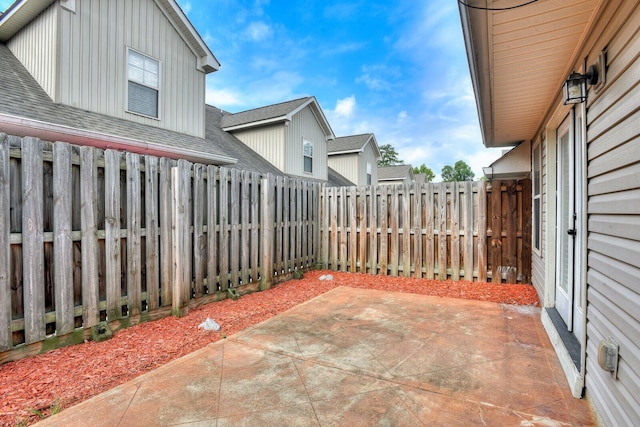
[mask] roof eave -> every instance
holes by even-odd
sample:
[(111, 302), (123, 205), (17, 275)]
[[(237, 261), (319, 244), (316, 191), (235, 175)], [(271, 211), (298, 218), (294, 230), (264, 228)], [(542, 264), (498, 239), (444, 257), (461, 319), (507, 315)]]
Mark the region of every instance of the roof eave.
[(56, 0), (20, 0), (13, 3), (0, 18), (0, 42), (6, 42), (22, 28), (35, 17), (52, 4)]
[(175, 0), (156, 0), (156, 2), (164, 6), (168, 17), (172, 22), (174, 26), (181, 34), (183, 38), (187, 41), (198, 57), (198, 67), (207, 74), (218, 70), (221, 65), (206, 43), (192, 24)]
[(281, 116), (252, 122), (239, 124), (231, 126), (223, 127), (222, 126), (222, 130), (229, 132), (236, 130), (246, 129), (256, 127), (267, 125), (280, 123), (280, 122), (284, 123), (291, 120), (286, 114), (285, 116)]
[(0, 113), (0, 125), (4, 133), (20, 136), (32, 136), (51, 141), (56, 141), (60, 140), (79, 145), (88, 145), (106, 149), (114, 149), (150, 155), (167, 157), (177, 159), (184, 159), (196, 162), (219, 165), (228, 165), (237, 163), (237, 159), (227, 156), (202, 152), (181, 147), (172, 147), (156, 143), (75, 128), (67, 126), (44, 122), (37, 120)]
[(463, 35), (472, 84), (475, 96), (477, 109), (483, 142), (486, 147), (495, 147), (493, 131), (493, 116), (491, 91), (490, 48), (490, 37), (488, 24), (487, 11), (469, 8), (459, 3), (459, 8)]

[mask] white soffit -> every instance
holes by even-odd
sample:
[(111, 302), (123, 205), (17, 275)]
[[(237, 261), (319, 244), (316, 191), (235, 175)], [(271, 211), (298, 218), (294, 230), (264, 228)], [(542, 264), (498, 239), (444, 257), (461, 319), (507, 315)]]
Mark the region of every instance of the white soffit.
[[(482, 71), (477, 63), (471, 64), (472, 74), (476, 73), (476, 96), (490, 96), (490, 102), (478, 102), (486, 146), (493, 147), (515, 145), (518, 141), (532, 140), (545, 115), (555, 102), (564, 81), (571, 71), (581, 45), (592, 20), (596, 6), (601, 0), (540, 0), (531, 4), (510, 10), (498, 11), (460, 10), (467, 15), (472, 37), (481, 38), (472, 42), (475, 49), (474, 57), (482, 56), (489, 67), (489, 72)], [(490, 1), (466, 0), (469, 4), (494, 8), (507, 7), (523, 3), (525, 0), (508, 0)], [(471, 36), (465, 30), (465, 38)]]

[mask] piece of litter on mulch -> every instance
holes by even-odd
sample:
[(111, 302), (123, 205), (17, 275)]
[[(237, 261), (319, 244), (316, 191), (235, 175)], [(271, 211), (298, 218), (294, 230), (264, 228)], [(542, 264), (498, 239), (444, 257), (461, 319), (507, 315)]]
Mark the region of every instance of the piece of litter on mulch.
[(319, 280), (325, 280), (329, 281), (333, 280), (333, 276), (329, 274), (325, 275), (321, 275), (319, 278)]
[(215, 320), (208, 318), (204, 321), (204, 322), (198, 325), (198, 328), (202, 328), (205, 330), (209, 331), (211, 330), (216, 331), (220, 330), (220, 326)]

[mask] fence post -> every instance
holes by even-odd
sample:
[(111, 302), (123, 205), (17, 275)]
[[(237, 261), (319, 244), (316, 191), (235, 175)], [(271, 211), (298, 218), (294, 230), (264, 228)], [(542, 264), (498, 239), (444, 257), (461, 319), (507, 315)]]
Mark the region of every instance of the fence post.
[(179, 317), (187, 314), (191, 291), (191, 249), (190, 244), (189, 197), (191, 189), (190, 168), (190, 163), (184, 160), (178, 160), (178, 166), (171, 169), (172, 202), (172, 248), (173, 270), (173, 290), (172, 313)]
[(11, 314), (11, 294), (10, 271), (11, 256), (10, 250), (10, 159), (9, 142), (5, 134), (0, 133), (0, 351), (8, 350), (12, 347)]
[(260, 290), (266, 290), (271, 288), (273, 279), (273, 209), (274, 205), (273, 184), (273, 174), (267, 174), (267, 177), (262, 179), (261, 188), (261, 204), (262, 208), (261, 217), (261, 248), (262, 256)]

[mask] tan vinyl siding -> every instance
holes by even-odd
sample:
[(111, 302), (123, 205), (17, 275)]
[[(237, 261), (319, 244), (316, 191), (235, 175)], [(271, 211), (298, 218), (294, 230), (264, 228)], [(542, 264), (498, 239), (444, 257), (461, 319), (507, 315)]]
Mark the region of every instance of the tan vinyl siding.
[[(637, 1), (620, 3), (616, 1), (608, 4), (602, 16), (612, 18), (597, 23), (596, 39), (588, 53), (591, 62), (600, 50), (608, 46), (608, 67), (605, 88), (598, 93), (591, 93), (588, 109), (588, 242), (587, 301), (588, 305), (586, 387), (605, 425), (635, 425), (640, 418), (640, 308), (640, 183), (640, 56), (640, 11)], [(619, 368), (617, 378), (599, 368), (597, 361), (597, 347), (600, 339), (612, 337), (619, 346)]]
[(284, 170), (285, 164), (285, 157), (286, 153), (284, 148), (285, 132), (285, 125), (281, 123), (273, 125), (260, 127), (244, 130), (235, 130), (232, 134), (277, 168), (285, 173), (288, 173)]
[(7, 45), (14, 55), (25, 67), (50, 97), (56, 102), (56, 50), (59, 6), (56, 2), (46, 9), (25, 27), (10, 39)]
[[(311, 109), (307, 106), (299, 112), (293, 116), (291, 121), (286, 128), (286, 142), (285, 173), (303, 177), (326, 181), (328, 177), (327, 151), (326, 136)], [(303, 172), (303, 139), (313, 142), (313, 174)]]
[(377, 160), (371, 144), (366, 144), (364, 150), (358, 153), (340, 154), (329, 156), (329, 166), (337, 172), (348, 179), (356, 185), (367, 185), (367, 161), (371, 166), (372, 185), (377, 185)]
[(367, 181), (367, 163), (370, 163), (371, 167), (371, 184), (375, 187), (377, 184), (378, 179), (377, 168), (377, 160), (375, 151), (371, 144), (367, 144), (364, 151), (361, 161), (360, 172), (363, 178), (362, 185), (366, 185)]
[[(330, 167), (356, 185), (360, 185), (363, 183), (359, 181), (360, 173), (360, 166), (358, 163), (361, 156), (357, 153), (351, 153), (349, 154), (342, 154), (329, 156), (328, 161), (329, 167)], [(366, 164), (365, 166), (365, 175), (366, 173)]]
[[(76, 14), (61, 9), (60, 48), (60, 84), (59, 101), (72, 106), (200, 137), (204, 137), (205, 74), (197, 69), (197, 58), (177, 32), (162, 11), (153, 0), (128, 1), (124, 0), (99, 1), (95, 0), (76, 1)], [(127, 106), (127, 46), (160, 62), (159, 120), (126, 112)]]

